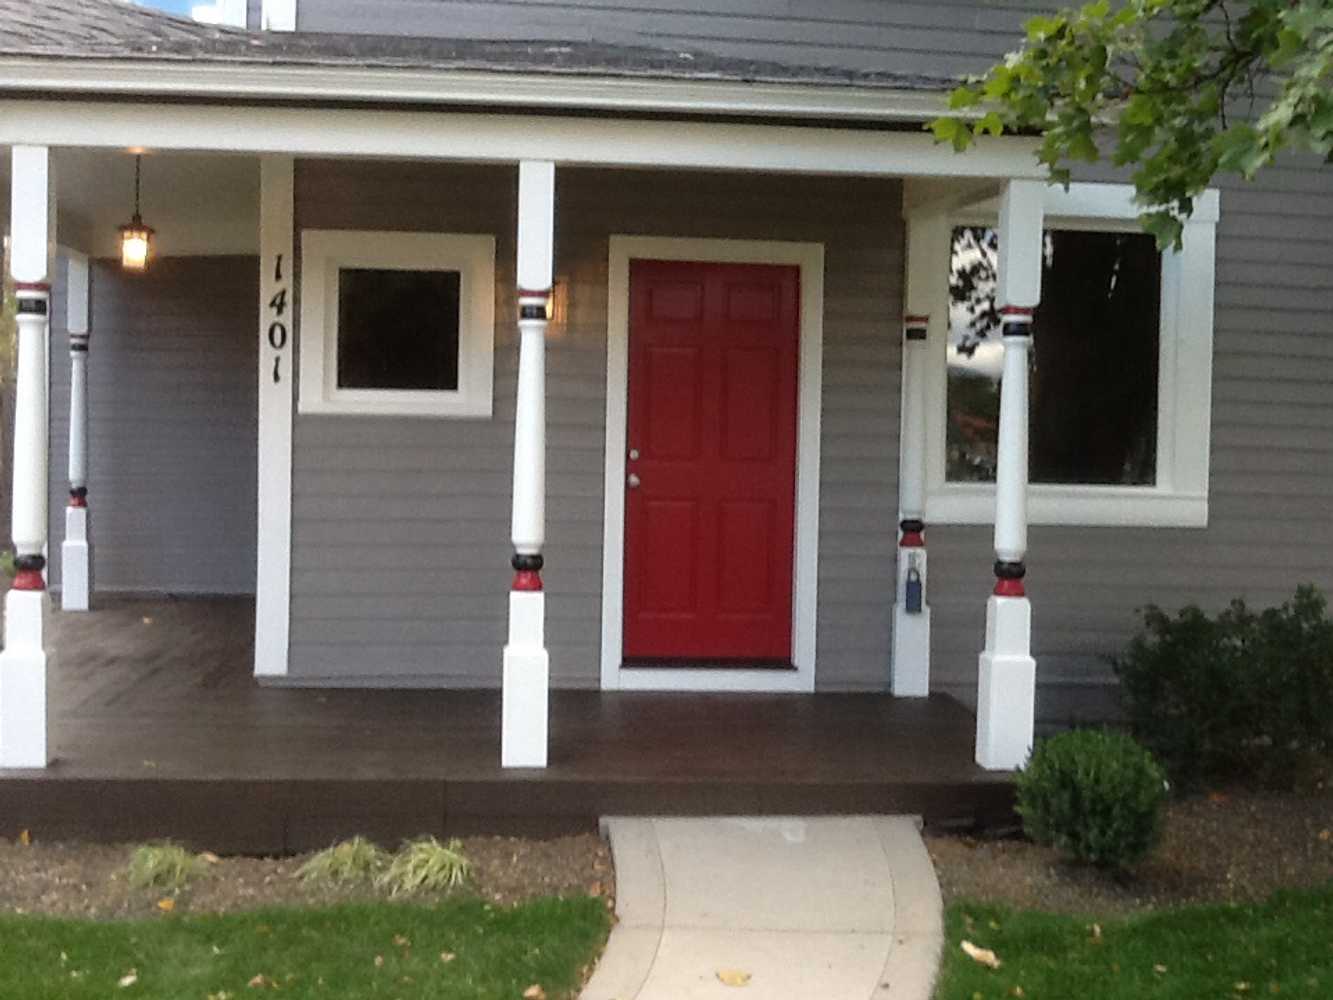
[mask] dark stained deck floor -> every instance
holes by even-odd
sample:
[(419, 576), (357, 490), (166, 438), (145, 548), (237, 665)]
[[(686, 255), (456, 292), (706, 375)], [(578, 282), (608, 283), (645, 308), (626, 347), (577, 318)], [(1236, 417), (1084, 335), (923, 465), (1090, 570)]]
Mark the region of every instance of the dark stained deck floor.
[(250, 677), (253, 604), (235, 599), (102, 599), (89, 614), (53, 613), (50, 732), (53, 766), (44, 772), (0, 772), (0, 837), (28, 828), (43, 838), (127, 839), (172, 836), (223, 851), (269, 852), (298, 850), (357, 832), (391, 840), (423, 832), (554, 832), (589, 828), (604, 814), (786, 814), (910, 812), (938, 822), (1006, 814), (1013, 801), (1008, 779), (984, 773), (971, 762), (975, 720), (965, 708), (944, 697), (915, 701), (880, 695), (710, 695), (553, 691), (549, 767), (542, 772), (499, 767), (499, 694), (493, 691), (341, 690), (261, 687)]

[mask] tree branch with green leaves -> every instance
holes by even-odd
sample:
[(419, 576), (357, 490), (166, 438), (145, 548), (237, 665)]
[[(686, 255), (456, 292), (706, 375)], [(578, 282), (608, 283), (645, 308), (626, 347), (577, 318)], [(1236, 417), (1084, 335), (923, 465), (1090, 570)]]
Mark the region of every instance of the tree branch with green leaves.
[(1333, 163), (1333, 0), (1254, 0), (1229, 4), (1223, 0), (1097, 0), (1084, 6), (1028, 20), (1024, 45), (980, 77), (970, 79), (950, 94), (950, 114), (929, 125), (936, 137), (962, 152), (983, 134), (1039, 133), (1038, 157), (1054, 181), (1068, 184), (1074, 164), (1105, 160), (1131, 170), (1143, 225), (1164, 246), (1179, 246), (1184, 224), (1200, 195), (1219, 172), (1234, 172), (1250, 180), (1286, 150), (1312, 152)]

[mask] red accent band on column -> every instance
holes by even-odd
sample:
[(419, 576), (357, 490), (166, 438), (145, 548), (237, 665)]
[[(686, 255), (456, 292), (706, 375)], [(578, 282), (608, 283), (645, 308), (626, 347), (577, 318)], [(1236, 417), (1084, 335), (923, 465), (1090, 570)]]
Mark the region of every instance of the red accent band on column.
[(902, 533), (900, 544), (900, 548), (920, 548), (925, 547), (924, 532), (912, 531)]
[(929, 323), (929, 315), (909, 314), (904, 317), (904, 326), (927, 326)]
[(46, 282), (15, 282), (15, 288), (16, 292), (30, 292), (49, 293), (51, 289), (51, 285)]
[(70, 496), (68, 506), (72, 508), (87, 508), (87, 503), (86, 498), (82, 496)]
[(1022, 307), (1005, 305), (1000, 310), (1001, 317), (1008, 317), (1016, 319), (1031, 318), (1035, 312), (1035, 307)]
[(16, 574), (11, 588), (20, 591), (44, 591), (47, 587), (40, 570), (30, 569), (19, 569)]
[(511, 590), (515, 592), (539, 592), (543, 590), (543, 585), (540, 573), (532, 570), (520, 570), (514, 574)]
[(994, 596), (1009, 597), (1026, 597), (1026, 592), (1022, 579), (1000, 578), (996, 582), (993, 592)]

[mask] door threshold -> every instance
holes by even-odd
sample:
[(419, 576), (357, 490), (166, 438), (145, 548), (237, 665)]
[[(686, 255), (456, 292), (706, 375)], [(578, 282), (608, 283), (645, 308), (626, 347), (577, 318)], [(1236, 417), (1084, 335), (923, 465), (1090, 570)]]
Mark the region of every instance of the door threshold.
[(771, 672), (794, 672), (798, 669), (790, 659), (705, 659), (701, 658), (679, 659), (644, 658), (627, 658), (622, 661), (621, 670), (683, 670), (704, 672), (724, 670), (753, 670)]

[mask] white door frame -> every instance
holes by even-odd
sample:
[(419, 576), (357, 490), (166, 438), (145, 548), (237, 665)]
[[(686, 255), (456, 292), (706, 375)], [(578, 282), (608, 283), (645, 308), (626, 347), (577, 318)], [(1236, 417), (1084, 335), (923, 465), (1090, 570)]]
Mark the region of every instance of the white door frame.
[[(606, 425), (602, 608), (601, 685), (603, 689), (702, 691), (809, 692), (815, 687), (822, 373), (824, 246), (817, 243), (631, 236), (610, 236), (609, 262)], [(624, 485), (627, 439), (629, 352), (629, 272), (632, 259), (787, 265), (800, 268), (798, 402), (793, 589), (792, 660), (796, 670), (687, 668), (623, 668), (623, 613), (625, 513)]]

